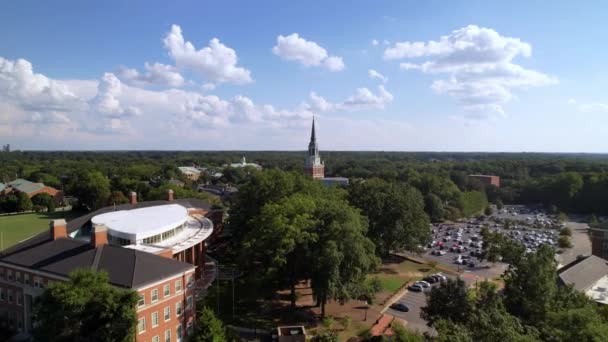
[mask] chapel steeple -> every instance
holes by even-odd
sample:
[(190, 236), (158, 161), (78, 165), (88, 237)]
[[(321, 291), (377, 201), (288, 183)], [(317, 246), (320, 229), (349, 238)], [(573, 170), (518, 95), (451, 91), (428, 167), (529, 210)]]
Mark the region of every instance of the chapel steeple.
[(313, 115), (312, 126), (310, 140), (308, 147), (308, 155), (306, 159), (305, 164), (304, 171), (306, 175), (310, 176), (315, 179), (324, 178), (324, 165), (321, 160), (319, 152), (316, 138), (315, 125), (315, 119)]

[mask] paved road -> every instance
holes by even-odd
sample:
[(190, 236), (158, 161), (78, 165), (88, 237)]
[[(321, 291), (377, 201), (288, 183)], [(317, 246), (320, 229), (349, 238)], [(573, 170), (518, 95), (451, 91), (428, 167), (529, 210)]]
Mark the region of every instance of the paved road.
[(571, 228), (572, 232), (572, 236), (571, 239), (573, 246), (572, 248), (564, 250), (564, 253), (558, 254), (557, 259), (560, 266), (565, 265), (575, 260), (578, 255), (591, 255), (591, 243), (588, 232), (588, 226), (586, 223), (574, 222), (566, 222), (567, 226)]
[(420, 308), (426, 305), (426, 298), (424, 292), (413, 292), (407, 291), (403, 296), (396, 301), (405, 304), (410, 308), (410, 312), (402, 312), (387, 308), (386, 313), (407, 321), (407, 328), (414, 331), (434, 333), (434, 329), (428, 327), (425, 322), (420, 316)]

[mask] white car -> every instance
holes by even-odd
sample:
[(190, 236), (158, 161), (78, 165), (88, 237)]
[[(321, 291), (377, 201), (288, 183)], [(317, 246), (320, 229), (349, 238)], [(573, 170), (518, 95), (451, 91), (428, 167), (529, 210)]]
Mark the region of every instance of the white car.
[(418, 281), (413, 285), (419, 285), (423, 287), (424, 288), (430, 288), (431, 286), (431, 284), (425, 281)]

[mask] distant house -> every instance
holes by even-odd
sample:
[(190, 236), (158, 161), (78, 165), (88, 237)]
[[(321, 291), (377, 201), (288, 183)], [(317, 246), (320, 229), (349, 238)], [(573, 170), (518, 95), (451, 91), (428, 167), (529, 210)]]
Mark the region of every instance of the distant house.
[(262, 168), (263, 167), (258, 164), (254, 163), (248, 163), (246, 160), (245, 156), (243, 156), (240, 163), (233, 163), (229, 165), (229, 166), (233, 168), (252, 167), (256, 169), (261, 170)]
[(475, 179), (486, 185), (493, 185), (497, 187), (500, 187), (500, 178), (499, 176), (491, 175), (483, 175), (473, 174), (468, 176), (469, 179)]
[(558, 285), (571, 285), (577, 290), (586, 294), (591, 299), (602, 304), (608, 304), (608, 260), (592, 255), (585, 257), (580, 257), (576, 260), (564, 266), (558, 270)]
[(180, 166), (182, 167), (178, 167), (178, 168), (183, 175), (190, 180), (195, 181), (199, 179), (201, 172), (198, 168), (190, 166)]
[(186, 184), (182, 181), (174, 179), (172, 179), (167, 182), (168, 184), (183, 188), (185, 185)]
[(42, 193), (46, 193), (55, 198), (56, 202), (60, 202), (62, 194), (61, 191), (54, 188), (46, 185), (42, 183), (36, 183), (23, 179), (17, 179), (6, 184), (0, 183), (0, 193), (5, 194), (13, 193), (17, 194), (22, 192), (27, 194), (30, 199), (37, 194)]

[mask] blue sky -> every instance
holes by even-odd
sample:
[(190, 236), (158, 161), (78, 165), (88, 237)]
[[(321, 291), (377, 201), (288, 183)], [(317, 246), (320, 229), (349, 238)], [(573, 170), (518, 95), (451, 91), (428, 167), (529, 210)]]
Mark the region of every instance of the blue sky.
[(605, 41), (605, 15), (608, 5), (601, 1), (579, 3), (534, 1), (376, 1), (325, 2), (243, 1), (107, 1), (95, 3), (76, 1), (45, 2), (21, 1), (4, 4), (0, 19), (0, 140), (22, 149), (244, 149), (305, 150), (312, 114), (317, 116), (320, 147), (327, 150), (380, 150), (608, 152), (608, 141), (602, 138), (608, 124), (608, 72), (604, 65), (608, 57)]

